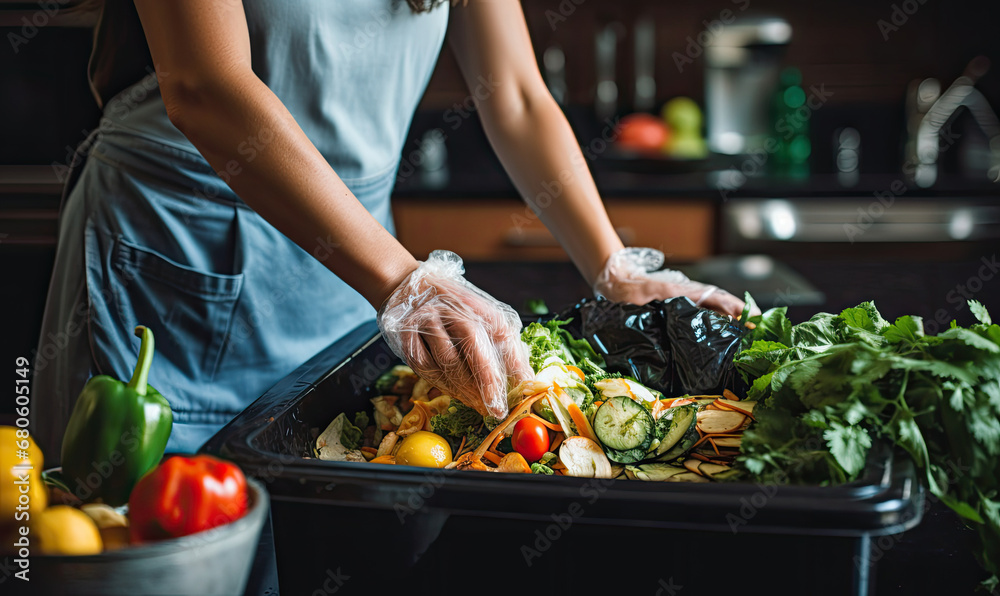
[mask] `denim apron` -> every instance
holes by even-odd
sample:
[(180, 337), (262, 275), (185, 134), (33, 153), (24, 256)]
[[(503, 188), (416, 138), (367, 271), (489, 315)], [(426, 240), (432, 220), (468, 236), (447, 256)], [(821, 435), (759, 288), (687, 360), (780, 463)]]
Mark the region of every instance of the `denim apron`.
[[(146, 324), (154, 333), (156, 350), (148, 381), (169, 400), (175, 417), (168, 451), (192, 452), (280, 378), (374, 314), (374, 308), (323, 265), (334, 256), (331, 239), (317, 238), (310, 254), (284, 236), (238, 198), (190, 143), (168, 120), (154, 75), (149, 75), (108, 102), (99, 128), (79, 147), (64, 194), (56, 259), (35, 364), (33, 431), (45, 453), (55, 459), (74, 401), (90, 375), (105, 374), (128, 381), (140, 346), (133, 327)], [(246, 0), (255, 73), (275, 92), (352, 192), (382, 225), (393, 232), (389, 200), (406, 131), (440, 50), (447, 18), (447, 6), (423, 15), (412, 15), (405, 3), (380, 0), (334, 3), (323, 0)], [(257, 139), (251, 139), (241, 153), (246, 163)]]

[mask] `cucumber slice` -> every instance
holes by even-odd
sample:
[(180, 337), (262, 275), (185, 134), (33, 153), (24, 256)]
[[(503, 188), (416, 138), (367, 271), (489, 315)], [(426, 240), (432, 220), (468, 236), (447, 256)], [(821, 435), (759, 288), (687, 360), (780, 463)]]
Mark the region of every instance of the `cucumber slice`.
[(628, 464), (638, 462), (646, 458), (648, 452), (644, 449), (636, 448), (625, 450), (617, 450), (604, 445), (604, 450), (607, 456), (611, 461), (622, 464)]
[(718, 473), (711, 475), (711, 479), (718, 481), (725, 481), (740, 477), (743, 473), (739, 470), (735, 469), (730, 469), (730, 470)]
[(697, 471), (703, 475), (713, 478), (734, 471), (732, 467), (715, 464), (707, 462), (702, 462)]
[(673, 475), (666, 480), (669, 482), (683, 482), (702, 483), (711, 482), (710, 479), (692, 472), (685, 472)]
[(634, 480), (651, 481), (668, 481), (671, 477), (688, 472), (683, 468), (673, 466), (666, 464), (645, 464), (638, 466), (626, 466), (626, 473), (628, 477)]
[(697, 423), (691, 425), (685, 433), (680, 441), (671, 448), (661, 455), (654, 457), (657, 462), (670, 462), (686, 454), (694, 445), (699, 440), (700, 436), (697, 430)]
[(658, 391), (652, 390), (631, 379), (623, 378), (617, 378), (613, 379), (605, 379), (594, 383), (594, 387), (600, 392), (603, 398), (608, 399), (615, 397), (624, 396), (632, 398), (638, 401), (650, 403), (662, 398), (662, 394)]
[(652, 440), (655, 422), (650, 413), (640, 404), (628, 397), (620, 396), (608, 399), (598, 410), (594, 419), (594, 430), (603, 445), (614, 450), (623, 451), (634, 449), (640, 449), (644, 454)]
[(670, 423), (655, 452), (655, 456), (660, 456), (666, 453), (679, 444), (684, 439), (690, 437), (689, 432), (693, 432), (695, 437), (697, 436), (696, 424), (697, 420), (697, 408), (691, 405), (672, 408), (660, 418), (657, 424), (664, 424), (663, 420), (669, 418)]

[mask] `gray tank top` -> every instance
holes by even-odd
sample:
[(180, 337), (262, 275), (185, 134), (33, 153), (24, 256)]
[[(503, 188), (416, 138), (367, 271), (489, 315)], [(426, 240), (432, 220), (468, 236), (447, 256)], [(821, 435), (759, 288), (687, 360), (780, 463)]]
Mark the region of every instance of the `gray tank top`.
[[(404, 0), (244, 0), (255, 73), (281, 100), (316, 147), (346, 182), (359, 182), (393, 173), (414, 111), (426, 87), (440, 51), (446, 29), (449, 9), (446, 3), (426, 13), (414, 14)], [(107, 106), (112, 98), (152, 72), (151, 61), (134, 7), (130, 0), (107, 0), (97, 29), (90, 67), (91, 84), (100, 104)], [(142, 105), (129, 119), (114, 118), (116, 124), (175, 146), (196, 150), (166, 119), (158, 93), (149, 95), (159, 106)]]

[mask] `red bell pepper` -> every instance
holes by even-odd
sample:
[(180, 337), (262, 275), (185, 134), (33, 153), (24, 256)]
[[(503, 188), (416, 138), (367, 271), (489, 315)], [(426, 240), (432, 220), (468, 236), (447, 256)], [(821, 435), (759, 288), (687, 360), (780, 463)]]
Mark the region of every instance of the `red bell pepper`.
[(232, 522), (245, 514), (248, 506), (246, 477), (237, 465), (206, 455), (192, 457), (174, 456), (167, 459), (139, 480), (132, 491), (129, 500), (130, 533), (134, 542), (152, 541), (188, 535)]

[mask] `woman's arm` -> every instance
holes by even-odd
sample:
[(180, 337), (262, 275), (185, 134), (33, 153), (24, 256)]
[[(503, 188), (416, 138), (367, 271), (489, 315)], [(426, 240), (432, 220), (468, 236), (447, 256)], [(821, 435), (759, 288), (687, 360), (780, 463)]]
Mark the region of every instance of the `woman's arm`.
[(452, 8), (449, 41), (469, 88), (475, 90), (484, 87), (480, 81), (489, 81), (495, 90), (482, 100), (474, 91), (482, 124), (494, 149), (521, 195), (533, 203), (539, 218), (561, 243), (587, 282), (593, 285), (609, 257), (623, 246), (609, 219), (573, 132), (545, 85), (539, 72), (520, 4), (515, 0), (471, 0), (468, 5)]
[[(376, 309), (417, 265), (414, 258), (357, 200), (296, 123), (284, 105), (252, 71), (249, 37), (241, 0), (135, 0), (158, 75), (161, 92), (171, 121), (195, 146), (216, 171), (229, 173), (228, 184), (251, 208), (312, 255), (317, 244), (335, 247), (323, 264), (361, 293)], [(250, 164), (237, 149), (250, 139), (269, 138)]]
[(655, 250), (625, 251), (609, 219), (575, 137), (562, 112), (549, 93), (539, 72), (520, 4), (515, 0), (471, 0), (469, 4), (452, 9), (450, 43), (467, 83), (477, 101), (478, 112), (490, 142), (522, 196), (532, 204), (541, 220), (561, 243), (587, 282), (599, 293), (612, 300), (642, 304), (649, 301), (683, 295), (708, 308), (737, 317), (743, 308), (743, 301), (718, 288), (695, 282), (675, 271), (657, 271), (663, 263), (663, 254)]

